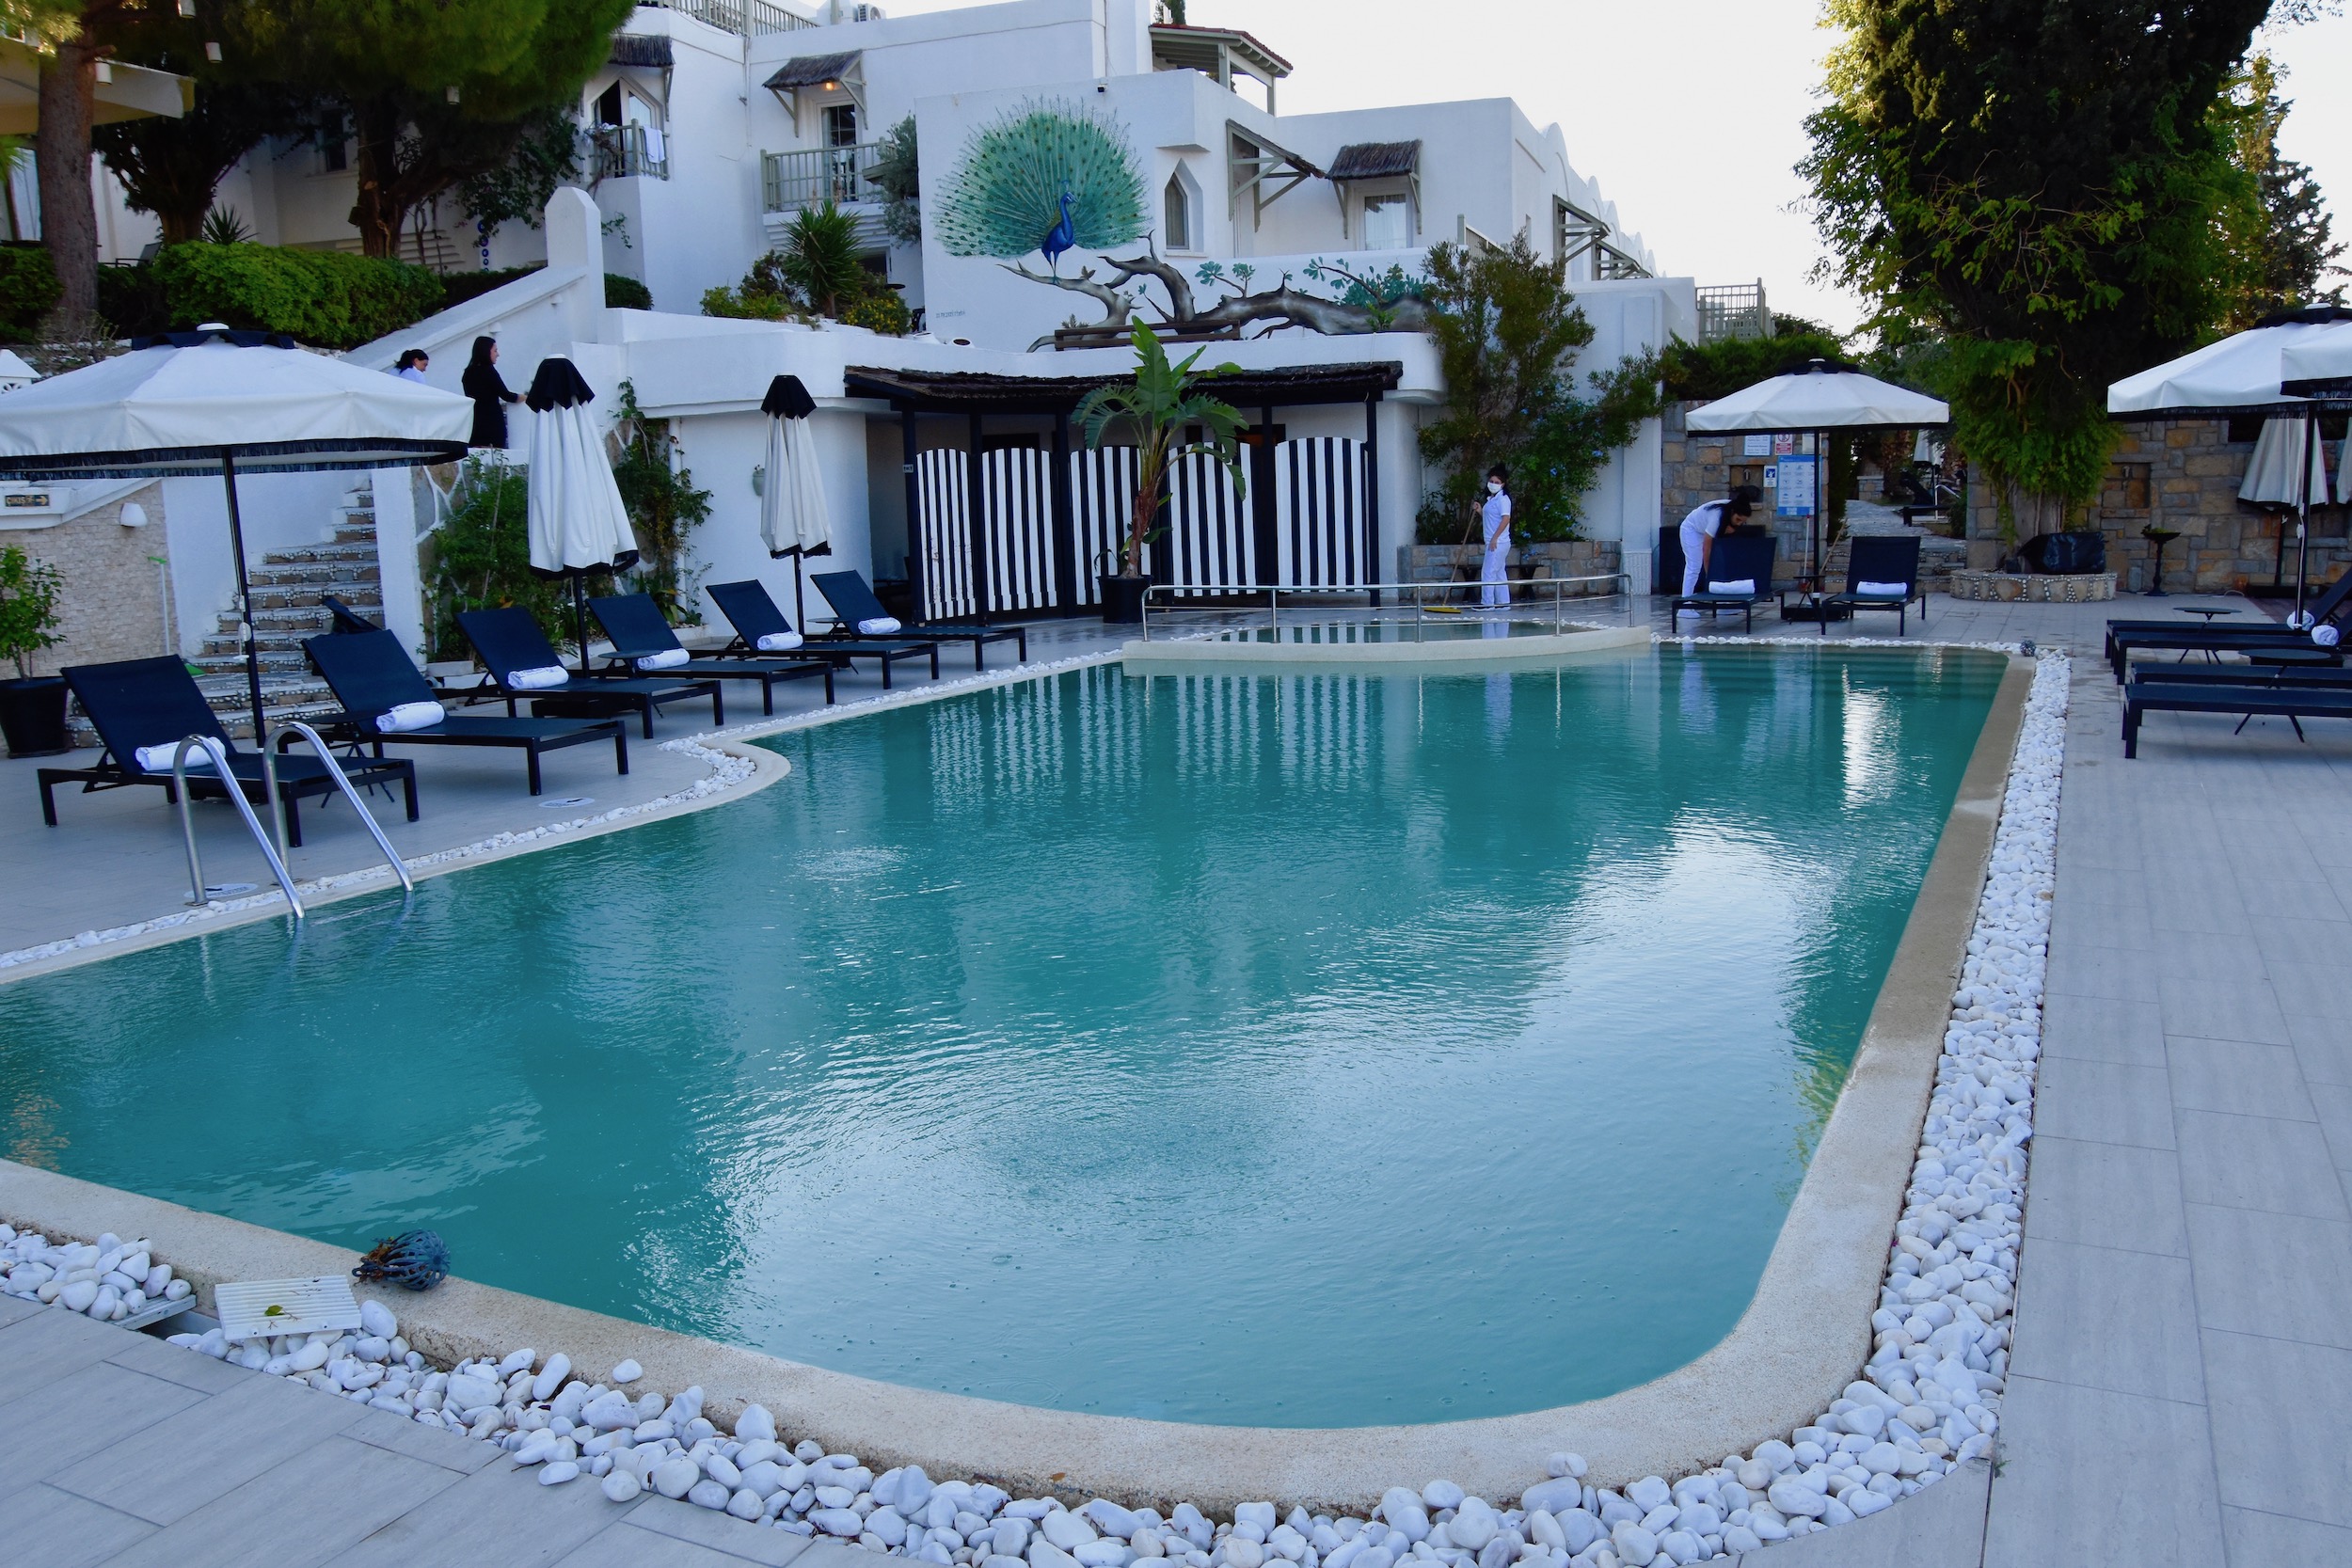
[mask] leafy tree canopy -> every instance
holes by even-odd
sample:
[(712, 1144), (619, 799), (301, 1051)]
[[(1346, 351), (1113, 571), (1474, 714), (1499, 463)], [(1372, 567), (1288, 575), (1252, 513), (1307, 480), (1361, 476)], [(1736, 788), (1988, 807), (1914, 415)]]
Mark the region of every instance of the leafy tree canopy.
[(1565, 263), (1537, 257), (1524, 230), (1507, 245), (1470, 251), (1448, 242), (1433, 248), (1420, 296), (1428, 309), (1426, 327), (1438, 347), (1450, 397), (1442, 415), (1420, 433), (1422, 456), (1445, 475), (1421, 509), (1420, 530), (1428, 544), (1459, 542), (1489, 466), (1500, 461), (1510, 467), (1514, 533), (1529, 542), (1574, 538), (1581, 516), (1581, 499), (1608, 460), (1660, 407), (1656, 359), (1628, 359), (1578, 388), (1572, 363), (1595, 334), (1568, 288)]
[(2238, 263), (2233, 270), (2233, 289), (2222, 325), (2235, 331), (2274, 311), (2342, 299), (2344, 287), (2328, 281), (2344, 272), (2336, 262), (2346, 247), (2332, 237), (2332, 222), (2322, 193), (2309, 166), (2280, 155), (2277, 134), (2292, 104), (2279, 93), (2280, 71), (2266, 55), (2256, 55), (2233, 77), (2216, 109), (2229, 137), (2234, 164), (2243, 178), (2235, 200), (2222, 218)]
[(1829, 0), (1829, 22), (1844, 35), (1829, 60), (1829, 103), (1807, 120), (1811, 150), (1799, 168), (1812, 185), (1816, 222), (1835, 259), (1825, 273), (1878, 303), (1880, 329), (1940, 332), (1947, 340), (1943, 392), (1953, 407), (1958, 442), (2005, 496), (2010, 483), (2073, 508), (2097, 492), (2113, 437), (2103, 409), (2106, 384), (2187, 348), (2224, 315), (2235, 268), (2222, 218), (2244, 187), (2212, 108), (2268, 8), (2265, 0)]

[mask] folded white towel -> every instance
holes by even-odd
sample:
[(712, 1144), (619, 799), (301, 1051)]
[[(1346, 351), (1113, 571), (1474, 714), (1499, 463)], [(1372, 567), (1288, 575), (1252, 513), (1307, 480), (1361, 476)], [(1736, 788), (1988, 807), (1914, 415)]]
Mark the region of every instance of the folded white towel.
[(446, 717), (446, 712), (438, 702), (416, 701), (397, 705), (391, 709), (374, 720), (373, 723), (378, 732), (389, 734), (415, 731), (441, 723)]
[(755, 645), (756, 650), (766, 652), (779, 652), (794, 650), (803, 646), (803, 638), (800, 632), (788, 631), (764, 634), (757, 639)]
[[(135, 753), (135, 759), (142, 769), (149, 772), (168, 774), (172, 770), (174, 755), (179, 744), (175, 742), (137, 748)], [(215, 772), (215, 766), (209, 754), (199, 747), (190, 747), (184, 768), (189, 771)]]
[(901, 629), (901, 623), (894, 617), (883, 616), (862, 620), (856, 623), (856, 629), (860, 635), (876, 636), (896, 633)]
[(1910, 590), (1906, 583), (1866, 581), (1855, 584), (1853, 591), (1857, 595), (1888, 597), (1897, 596), (1908, 596)]
[(560, 666), (548, 666), (508, 672), (504, 685), (513, 689), (536, 689), (559, 687), (567, 683), (570, 677), (569, 672)]
[(641, 672), (669, 669), (687, 664), (691, 658), (691, 652), (681, 647), (663, 650), (633, 660), (636, 669)]
[(1753, 595), (1756, 592), (1755, 579), (1735, 579), (1726, 581), (1709, 581), (1707, 586), (1709, 593), (1720, 594)]
[(2323, 623), (2313, 627), (2311, 636), (2316, 645), (2332, 648), (2339, 644), (2341, 638), (2340, 629), (2330, 624)]

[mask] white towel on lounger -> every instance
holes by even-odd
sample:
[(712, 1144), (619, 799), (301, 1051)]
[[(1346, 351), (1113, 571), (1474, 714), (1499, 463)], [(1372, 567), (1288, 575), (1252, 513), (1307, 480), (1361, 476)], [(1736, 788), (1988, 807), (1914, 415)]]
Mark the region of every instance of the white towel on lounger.
[(440, 723), (447, 716), (439, 702), (417, 701), (400, 704), (373, 720), (373, 725), (378, 732), (388, 734), (416, 731)]
[(511, 689), (544, 689), (566, 685), (570, 677), (569, 672), (560, 666), (547, 666), (507, 672), (504, 684)]
[(1755, 595), (1756, 586), (1754, 579), (1735, 579), (1726, 581), (1709, 581), (1707, 586), (1710, 594), (1732, 595)]
[(899, 632), (902, 624), (895, 617), (884, 616), (862, 620), (855, 624), (858, 633), (865, 636), (880, 636)]
[(1882, 597), (1908, 596), (1910, 590), (1907, 584), (1896, 582), (1861, 581), (1854, 586), (1855, 595)]
[(793, 650), (803, 646), (803, 638), (800, 632), (787, 630), (780, 632), (760, 635), (755, 645), (756, 650), (763, 652), (781, 652)]
[(673, 668), (686, 664), (691, 660), (691, 653), (686, 649), (681, 647), (664, 650), (636, 658), (633, 662), (638, 672), (656, 671)]
[(2341, 635), (2339, 628), (2330, 624), (2321, 623), (2312, 628), (2311, 634), (2313, 642), (2318, 646), (2331, 648), (2339, 645)]
[[(135, 757), (143, 771), (167, 774), (172, 771), (174, 755), (180, 743), (176, 741), (166, 744), (141, 747), (135, 749)], [(185, 767), (188, 771), (215, 771), (212, 758), (202, 747), (191, 746), (188, 751)]]

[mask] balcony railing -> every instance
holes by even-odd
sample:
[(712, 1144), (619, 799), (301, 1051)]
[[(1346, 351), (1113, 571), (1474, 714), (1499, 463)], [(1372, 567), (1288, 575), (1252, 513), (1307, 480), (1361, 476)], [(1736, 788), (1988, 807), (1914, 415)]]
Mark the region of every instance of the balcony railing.
[(612, 179), (643, 176), (667, 180), (669, 175), (665, 138), (645, 125), (634, 124), (592, 126), (580, 132), (580, 159), (591, 183)]
[(640, 3), (671, 9), (712, 26), (743, 37), (757, 37), (813, 28), (819, 24), (763, 0), (640, 0)]
[(763, 212), (788, 213), (830, 199), (837, 203), (879, 201), (881, 193), (862, 177), (880, 161), (882, 142), (866, 143), (789, 152), (763, 152), (762, 157)]

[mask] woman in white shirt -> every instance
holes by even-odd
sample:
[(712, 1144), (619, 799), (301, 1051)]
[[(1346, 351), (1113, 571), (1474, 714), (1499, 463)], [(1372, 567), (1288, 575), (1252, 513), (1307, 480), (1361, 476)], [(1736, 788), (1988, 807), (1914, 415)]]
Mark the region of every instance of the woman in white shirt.
[(1486, 497), (1478, 506), (1485, 547), (1481, 569), (1482, 589), (1480, 601), (1482, 608), (1509, 606), (1510, 598), (1505, 568), (1511, 539), (1512, 500), (1507, 489), (1507, 468), (1500, 463), (1488, 469), (1486, 480)]
[[(1750, 516), (1760, 493), (1752, 485), (1737, 485), (1726, 499), (1704, 503), (1688, 514), (1679, 526), (1679, 538), (1683, 558), (1682, 595), (1696, 594), (1711, 553), (1711, 546), (1722, 527), (1728, 521), (1741, 521)], [(1679, 613), (1694, 617), (1699, 611), (1686, 608)]]

